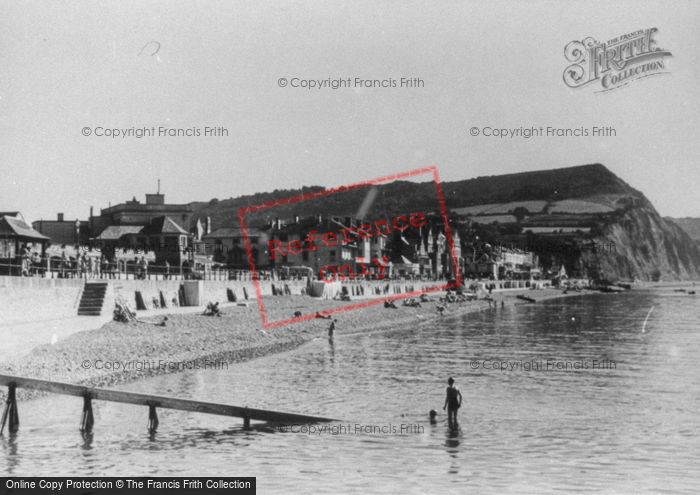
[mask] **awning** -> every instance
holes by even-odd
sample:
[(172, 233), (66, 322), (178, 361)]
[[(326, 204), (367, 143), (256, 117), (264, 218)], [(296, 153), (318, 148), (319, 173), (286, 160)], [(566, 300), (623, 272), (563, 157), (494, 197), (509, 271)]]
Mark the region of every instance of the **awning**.
[(37, 231), (20, 219), (15, 217), (7, 216), (0, 217), (0, 235), (4, 234), (5, 235), (15, 236), (24, 240), (41, 241), (49, 241), (50, 239)]

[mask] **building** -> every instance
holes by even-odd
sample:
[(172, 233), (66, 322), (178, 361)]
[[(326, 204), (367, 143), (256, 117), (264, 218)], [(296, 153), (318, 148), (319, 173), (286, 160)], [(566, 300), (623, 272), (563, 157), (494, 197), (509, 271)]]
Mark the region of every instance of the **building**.
[[(242, 229), (223, 227), (203, 236), (203, 241), (206, 249), (206, 253), (212, 256), (214, 262), (226, 264), (230, 269), (249, 270), (250, 266), (246, 251), (245, 242)], [(269, 234), (257, 228), (248, 228), (248, 235), (252, 246), (253, 258), (256, 268), (267, 268), (269, 264), (268, 245)]]
[(43, 256), (49, 239), (34, 229), (26, 223), (22, 215), (18, 212), (0, 212), (0, 274), (18, 275), (22, 273), (22, 262), (30, 256)]
[(178, 267), (186, 260), (190, 258), (190, 251), (192, 236), (168, 216), (152, 217), (146, 225), (111, 225), (106, 228), (93, 241), (108, 258), (119, 258), (119, 251), (125, 251), (131, 253), (154, 253), (156, 265), (165, 265), (166, 260), (171, 266)]
[[(394, 242), (394, 261), (396, 265), (413, 266), (412, 270), (414, 274), (419, 274), (426, 277), (434, 277), (447, 279), (455, 278), (455, 269), (452, 256), (453, 252), (457, 262), (457, 270), (462, 270), (463, 261), (461, 257), (462, 251), (460, 237), (456, 230), (452, 232), (454, 249), (452, 251), (441, 226), (429, 227), (420, 231), (417, 238), (406, 239), (402, 237)], [(401, 243), (411, 246), (407, 249), (402, 248)], [(409, 271), (406, 267), (403, 271)]]
[(142, 254), (153, 259), (156, 265), (164, 265), (166, 261), (173, 267), (180, 267), (185, 260), (194, 261), (195, 237), (191, 232), (197, 228), (202, 231), (201, 223), (194, 220), (194, 207), (189, 204), (166, 204), (164, 195), (159, 192), (154, 194), (146, 194), (146, 200), (143, 204), (136, 199), (102, 209), (99, 216), (90, 215), (89, 229), (92, 234), (91, 242), (109, 258), (119, 258), (132, 259)]
[(168, 217), (188, 233), (194, 229), (194, 207), (189, 204), (165, 204), (165, 195), (157, 193), (155, 194), (146, 194), (146, 203), (141, 203), (135, 198), (129, 201), (102, 209), (99, 216), (94, 216), (91, 211), (89, 222), (90, 230), (93, 237), (97, 237), (109, 226), (138, 225), (143, 226), (150, 224), (153, 219), (164, 217)]
[(467, 276), (500, 280), (512, 279), (517, 280), (527, 280), (540, 277), (541, 272), (538, 258), (534, 252), (502, 246), (492, 247), (487, 243), (480, 247), (472, 247), (470, 251), (472, 256), (470, 261), (465, 262), (465, 272)]
[(56, 245), (60, 246), (67, 245), (88, 245), (90, 237), (89, 221), (73, 220), (65, 220), (63, 213), (58, 213), (56, 220), (40, 220), (32, 222), (32, 227), (43, 235), (49, 238), (52, 245)]
[[(276, 219), (269, 227), (269, 235), (266, 252), (270, 268), (293, 267), (308, 267), (321, 278), (326, 275), (331, 276), (339, 271), (352, 278), (363, 272), (361, 266), (370, 255), (370, 244), (368, 239), (359, 240), (356, 235), (350, 235), (350, 242), (347, 242), (347, 237), (344, 233), (356, 226), (357, 222), (349, 217), (342, 220), (334, 217), (326, 218), (318, 216), (300, 220), (297, 216), (288, 226)], [(365, 270), (369, 269), (365, 264)]]

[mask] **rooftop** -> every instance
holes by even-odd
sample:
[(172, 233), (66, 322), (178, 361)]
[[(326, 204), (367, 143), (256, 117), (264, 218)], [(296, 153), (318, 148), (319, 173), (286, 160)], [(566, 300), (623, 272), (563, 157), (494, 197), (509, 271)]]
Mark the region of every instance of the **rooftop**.
[(161, 216), (153, 219), (151, 223), (145, 226), (133, 225), (121, 225), (117, 226), (113, 225), (104, 229), (96, 239), (99, 240), (119, 240), (123, 235), (136, 234), (152, 235), (163, 234), (178, 234), (187, 235), (188, 233), (173, 220), (169, 217), (165, 216)]
[(50, 239), (35, 230), (21, 219), (16, 217), (17, 216), (4, 215), (0, 219), (0, 235), (12, 235), (23, 238), (35, 240), (48, 240)]
[(118, 240), (123, 236), (129, 234), (136, 234), (140, 232), (144, 228), (141, 226), (108, 226), (96, 238), (98, 240)]

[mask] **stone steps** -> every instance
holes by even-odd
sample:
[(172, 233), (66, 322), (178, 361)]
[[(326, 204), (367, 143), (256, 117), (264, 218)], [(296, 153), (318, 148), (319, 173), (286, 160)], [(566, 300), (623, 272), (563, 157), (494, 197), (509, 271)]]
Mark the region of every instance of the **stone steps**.
[(107, 289), (107, 283), (86, 283), (84, 287), (78, 309), (78, 316), (100, 316), (102, 313), (102, 309)]

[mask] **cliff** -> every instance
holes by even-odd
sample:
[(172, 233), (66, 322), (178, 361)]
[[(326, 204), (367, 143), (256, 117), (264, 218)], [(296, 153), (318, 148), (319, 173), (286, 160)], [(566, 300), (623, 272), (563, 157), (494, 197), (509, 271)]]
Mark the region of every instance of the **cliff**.
[(681, 218), (675, 218), (665, 217), (666, 221), (674, 223), (678, 226), (684, 231), (694, 240), (700, 242), (700, 218), (693, 218), (689, 217)]
[(582, 260), (589, 263), (597, 261), (602, 278), (614, 279), (669, 280), (700, 280), (700, 246), (678, 226), (661, 218), (651, 204), (646, 204), (628, 209), (609, 221), (596, 241), (603, 243), (607, 242), (615, 248), (596, 253), (597, 260), (590, 259), (592, 253), (586, 253)]

